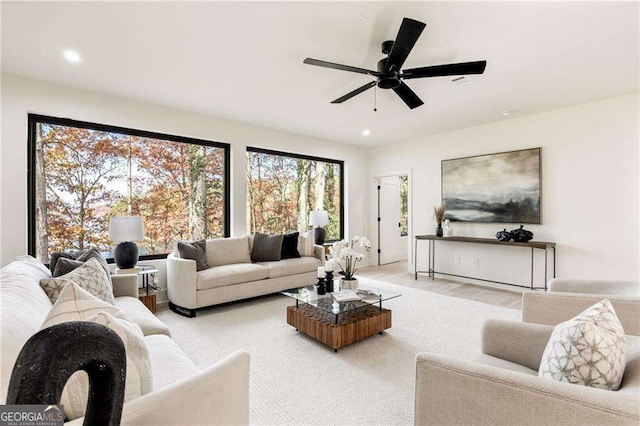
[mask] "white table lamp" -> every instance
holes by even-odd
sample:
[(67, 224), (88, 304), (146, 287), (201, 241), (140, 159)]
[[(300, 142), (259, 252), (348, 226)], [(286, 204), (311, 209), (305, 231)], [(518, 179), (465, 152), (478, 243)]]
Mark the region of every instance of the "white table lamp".
[(325, 241), (326, 237), (326, 230), (322, 226), (329, 224), (329, 218), (327, 210), (316, 210), (310, 212), (309, 219), (309, 224), (314, 227), (314, 234), (315, 244), (319, 245), (323, 245)]
[(118, 268), (123, 269), (134, 268), (137, 262), (139, 253), (138, 248), (134, 241), (140, 240), (144, 238), (144, 230), (142, 218), (138, 216), (117, 216), (110, 219), (109, 228), (109, 240), (119, 243), (114, 248), (113, 252), (115, 262)]

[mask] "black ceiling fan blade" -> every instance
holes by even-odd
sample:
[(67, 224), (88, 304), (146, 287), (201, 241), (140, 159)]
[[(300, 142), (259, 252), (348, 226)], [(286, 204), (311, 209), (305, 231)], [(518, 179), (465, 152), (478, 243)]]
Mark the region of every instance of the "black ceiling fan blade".
[(331, 102), (332, 104), (336, 104), (341, 103), (367, 90), (375, 86), (377, 81), (373, 81), (364, 85), (345, 95)]
[(401, 76), (404, 79), (445, 76), (476, 74), (482, 74), (486, 67), (486, 61), (477, 61), (473, 62), (469, 62), (461, 63), (430, 66), (404, 70)]
[(426, 26), (424, 23), (408, 18), (404, 18), (388, 58), (385, 70), (388, 71), (400, 71), (401, 68), (418, 39)]
[(374, 71), (356, 67), (334, 63), (315, 59), (310, 58), (306, 58), (303, 63), (317, 66), (339, 70), (353, 72), (368, 75), (377, 76), (381, 73)]
[(396, 94), (405, 102), (410, 109), (413, 109), (420, 106), (424, 104), (424, 103), (403, 81), (399, 86), (393, 89)]

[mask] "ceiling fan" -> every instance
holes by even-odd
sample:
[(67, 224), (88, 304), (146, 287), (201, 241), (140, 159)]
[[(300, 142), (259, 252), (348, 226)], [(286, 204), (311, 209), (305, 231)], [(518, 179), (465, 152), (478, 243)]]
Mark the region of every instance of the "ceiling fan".
[(331, 102), (337, 104), (341, 103), (377, 85), (380, 89), (392, 89), (407, 105), (411, 109), (421, 106), (423, 102), (406, 84), (403, 80), (419, 78), (473, 74), (482, 74), (486, 66), (486, 61), (479, 61), (429, 66), (402, 70), (401, 68), (427, 24), (408, 18), (404, 18), (395, 41), (391, 40), (382, 43), (382, 51), (387, 57), (380, 60), (377, 64), (377, 71), (308, 58), (302, 61), (306, 64), (369, 75), (376, 78), (376, 80), (366, 84), (343, 96)]

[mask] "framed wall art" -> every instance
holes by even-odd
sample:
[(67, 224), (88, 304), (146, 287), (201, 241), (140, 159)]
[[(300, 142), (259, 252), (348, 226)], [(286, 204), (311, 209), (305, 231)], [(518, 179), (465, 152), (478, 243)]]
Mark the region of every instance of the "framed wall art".
[(446, 160), (441, 162), (441, 199), (447, 203), (444, 218), (452, 221), (498, 223), (518, 223), (541, 224), (541, 148), (529, 149)]

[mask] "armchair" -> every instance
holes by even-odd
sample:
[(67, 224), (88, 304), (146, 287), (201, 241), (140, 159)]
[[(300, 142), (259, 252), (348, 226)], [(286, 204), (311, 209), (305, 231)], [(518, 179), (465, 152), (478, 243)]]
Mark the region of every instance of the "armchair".
[(523, 322), (547, 325), (555, 325), (572, 318), (590, 306), (605, 298), (610, 300), (627, 335), (640, 336), (640, 283), (633, 281), (574, 280), (562, 279), (552, 279), (549, 284), (549, 293), (533, 292), (523, 293), (522, 306)]
[(640, 421), (640, 348), (630, 344), (625, 372), (621, 388), (615, 392), (559, 382), (537, 377), (537, 372), (544, 349), (553, 330), (551, 326), (492, 320), (485, 323), (482, 340), (482, 353), (471, 361), (455, 359), (430, 353), (419, 353), (416, 358), (415, 425), (422, 425), (503, 425), (507, 424), (520, 425), (561, 424), (565, 425), (606, 424), (630, 424), (637, 425)]

